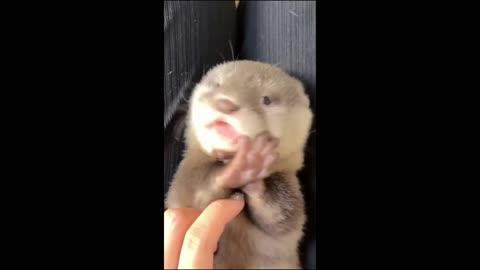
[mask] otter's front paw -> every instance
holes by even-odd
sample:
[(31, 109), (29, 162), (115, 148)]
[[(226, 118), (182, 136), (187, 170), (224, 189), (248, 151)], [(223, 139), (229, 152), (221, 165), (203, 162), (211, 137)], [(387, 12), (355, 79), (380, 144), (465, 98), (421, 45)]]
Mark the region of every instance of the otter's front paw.
[(222, 173), (217, 179), (219, 185), (228, 188), (238, 188), (243, 187), (244, 192), (253, 192), (261, 188), (262, 184), (261, 180), (269, 175), (271, 166), (278, 158), (277, 148), (279, 143), (278, 139), (274, 138), (267, 133), (262, 133), (252, 140), (247, 137), (240, 137), (239, 142), (240, 146), (238, 151)]

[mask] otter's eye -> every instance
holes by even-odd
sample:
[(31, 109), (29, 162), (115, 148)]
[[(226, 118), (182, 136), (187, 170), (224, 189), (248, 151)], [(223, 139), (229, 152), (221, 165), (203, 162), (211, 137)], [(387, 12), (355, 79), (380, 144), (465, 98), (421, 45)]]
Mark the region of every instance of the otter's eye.
[(272, 102), (270, 97), (266, 96), (263, 96), (262, 99), (262, 103), (266, 105), (272, 104), (270, 103)]

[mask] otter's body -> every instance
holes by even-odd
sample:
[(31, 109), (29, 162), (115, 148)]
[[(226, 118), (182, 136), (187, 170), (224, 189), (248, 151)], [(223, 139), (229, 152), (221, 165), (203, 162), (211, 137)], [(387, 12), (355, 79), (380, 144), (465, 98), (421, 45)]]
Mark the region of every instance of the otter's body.
[[(300, 268), (298, 246), (303, 234), (303, 227), (306, 220), (303, 198), (296, 173), (303, 167), (303, 153), (313, 116), (301, 83), (274, 66), (252, 61), (236, 61), (219, 65), (211, 70), (194, 89), (190, 102), (185, 135), (186, 143), (184, 158), (180, 164), (168, 193), (166, 204), (168, 208), (190, 207), (202, 210), (209, 204), (215, 200), (229, 197), (236, 190), (241, 190), (245, 195), (246, 207), (234, 220), (227, 225), (219, 243), (219, 247), (214, 259), (214, 268), (229, 269), (261, 268), (296, 269)], [(238, 138), (243, 136), (250, 138), (254, 141), (248, 146), (238, 143)], [(229, 162), (219, 161), (229, 158), (234, 158)]]

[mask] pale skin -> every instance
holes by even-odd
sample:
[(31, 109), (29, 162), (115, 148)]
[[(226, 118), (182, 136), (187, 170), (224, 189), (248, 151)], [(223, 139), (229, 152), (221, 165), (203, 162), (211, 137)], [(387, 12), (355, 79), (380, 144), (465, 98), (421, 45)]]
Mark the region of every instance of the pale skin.
[[(212, 202), (203, 212), (192, 208), (178, 208), (168, 209), (164, 214), (165, 219), (164, 230), (164, 269), (212, 269), (214, 254), (218, 247), (218, 242), (224, 230), (225, 226), (239, 214), (245, 205), (243, 193), (235, 193), (232, 199), (223, 199)], [(269, 174), (268, 168), (279, 157), (275, 150), (278, 146), (278, 140), (264, 133), (252, 139), (242, 135), (239, 139), (240, 148), (236, 154), (217, 151), (213, 154), (218, 157), (228, 159), (234, 155), (227, 168), (217, 179), (216, 184), (221, 188), (236, 188), (241, 187), (242, 191), (252, 198), (263, 196), (264, 188), (262, 178)]]
[(226, 225), (228, 223), (241, 212), (245, 204), (243, 197), (240, 193), (236, 193), (236, 196), (232, 199), (225, 199), (214, 201), (202, 212), (196, 209), (190, 208), (184, 208), (168, 209), (164, 214), (164, 261), (164, 269), (212, 269), (214, 254), (217, 248), (217, 244)]

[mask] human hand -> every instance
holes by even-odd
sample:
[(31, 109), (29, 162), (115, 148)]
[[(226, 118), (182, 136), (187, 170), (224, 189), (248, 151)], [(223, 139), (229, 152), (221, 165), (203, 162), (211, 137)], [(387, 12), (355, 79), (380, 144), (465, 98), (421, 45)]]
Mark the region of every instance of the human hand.
[(218, 242), (226, 224), (228, 223), (241, 212), (245, 204), (243, 194), (239, 193), (235, 193), (232, 199), (225, 199), (214, 201), (202, 212), (196, 209), (190, 208), (177, 208), (169, 209), (164, 212), (164, 269), (212, 269), (214, 254), (218, 246)]

